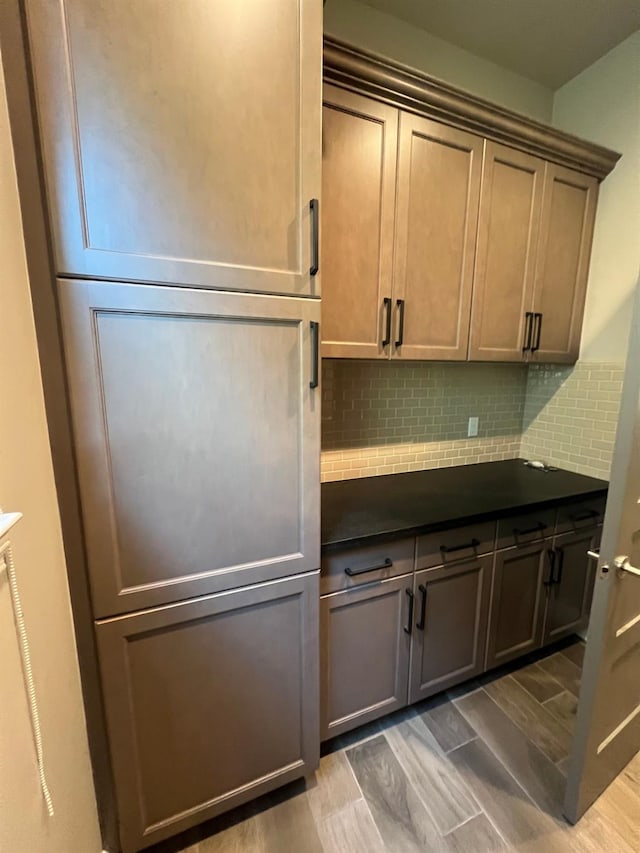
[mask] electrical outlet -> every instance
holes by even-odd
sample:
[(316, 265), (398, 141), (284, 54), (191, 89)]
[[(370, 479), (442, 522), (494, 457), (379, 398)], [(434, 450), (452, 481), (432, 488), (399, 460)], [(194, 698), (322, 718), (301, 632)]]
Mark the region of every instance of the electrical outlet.
[(468, 437), (474, 437), (478, 435), (479, 421), (479, 417), (469, 417), (468, 424)]

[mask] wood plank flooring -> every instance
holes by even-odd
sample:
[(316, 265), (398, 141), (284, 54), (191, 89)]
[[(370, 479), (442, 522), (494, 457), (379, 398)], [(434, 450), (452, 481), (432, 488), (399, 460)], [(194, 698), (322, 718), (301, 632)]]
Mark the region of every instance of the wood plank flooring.
[(261, 798), (181, 837), (153, 848), (154, 853), (414, 853), (428, 851), (475, 853), (512, 849), (521, 853), (601, 853), (638, 853), (640, 849), (640, 753), (575, 828), (568, 825), (561, 813), (583, 658), (583, 644), (578, 642), (519, 668), (516, 664), (333, 740), (313, 777)]

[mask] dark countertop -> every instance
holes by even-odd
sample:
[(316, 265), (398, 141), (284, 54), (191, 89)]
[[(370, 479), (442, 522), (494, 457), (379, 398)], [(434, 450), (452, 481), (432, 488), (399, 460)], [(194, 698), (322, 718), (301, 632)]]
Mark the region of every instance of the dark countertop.
[(609, 487), (606, 481), (561, 470), (546, 472), (526, 467), (523, 460), (519, 459), (348, 480), (321, 484), (321, 539), (323, 552), (333, 550), (345, 545), (353, 545), (405, 535), (413, 535), (517, 512), (532, 507), (551, 506), (572, 498), (589, 497), (605, 493)]

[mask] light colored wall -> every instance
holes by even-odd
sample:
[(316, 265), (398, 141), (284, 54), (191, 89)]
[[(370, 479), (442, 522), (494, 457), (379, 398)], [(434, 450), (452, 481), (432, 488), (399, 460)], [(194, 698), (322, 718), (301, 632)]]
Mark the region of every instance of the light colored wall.
[(14, 164), (9, 132), (4, 81), (0, 74), (0, 345), (0, 387), (2, 391), (0, 426), (0, 504), (5, 511), (20, 511), (25, 514), (11, 538), (30, 643), (44, 740), (44, 754), (56, 816), (48, 818), (40, 791), (20, 661), (6, 574), (0, 574), (0, 850), (7, 853), (95, 853), (101, 849), (75, 648), (61, 534), (24, 253)]
[(601, 185), (587, 294), (587, 300), (581, 347), (581, 359), (590, 362), (625, 362), (632, 298), (640, 270), (640, 30), (604, 56), (556, 92), (553, 105), (553, 124), (561, 129), (616, 150), (624, 156)]
[(545, 122), (550, 122), (552, 113), (553, 93), (547, 87), (512, 72), (396, 18), (353, 0), (327, 0), (324, 12), (324, 28), (326, 33), (416, 68), (485, 99)]

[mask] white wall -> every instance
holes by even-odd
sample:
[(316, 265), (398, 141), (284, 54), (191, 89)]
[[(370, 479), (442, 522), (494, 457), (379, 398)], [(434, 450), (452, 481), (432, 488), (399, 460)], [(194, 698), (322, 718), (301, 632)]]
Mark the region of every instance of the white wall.
[(624, 156), (601, 185), (587, 295), (587, 300), (581, 348), (581, 360), (592, 362), (620, 362), (625, 360), (633, 294), (640, 270), (640, 31), (638, 31), (557, 91), (554, 98), (553, 111), (553, 124), (561, 129), (616, 150)]
[(55, 491), (36, 341), (25, 262), (15, 171), (9, 132), (5, 90), (0, 66), (0, 389), (0, 505), (6, 511), (23, 511), (24, 517), (11, 537), (30, 643), (44, 739), (44, 753), (56, 816), (48, 818), (40, 790), (6, 573), (0, 576), (0, 850), (4, 853), (95, 853), (101, 849), (84, 719), (57, 502)]
[(545, 122), (551, 122), (553, 94), (547, 87), (514, 73), (458, 47), (406, 22), (353, 0), (327, 0), (324, 12), (324, 28), (326, 33), (416, 68), (485, 99)]

